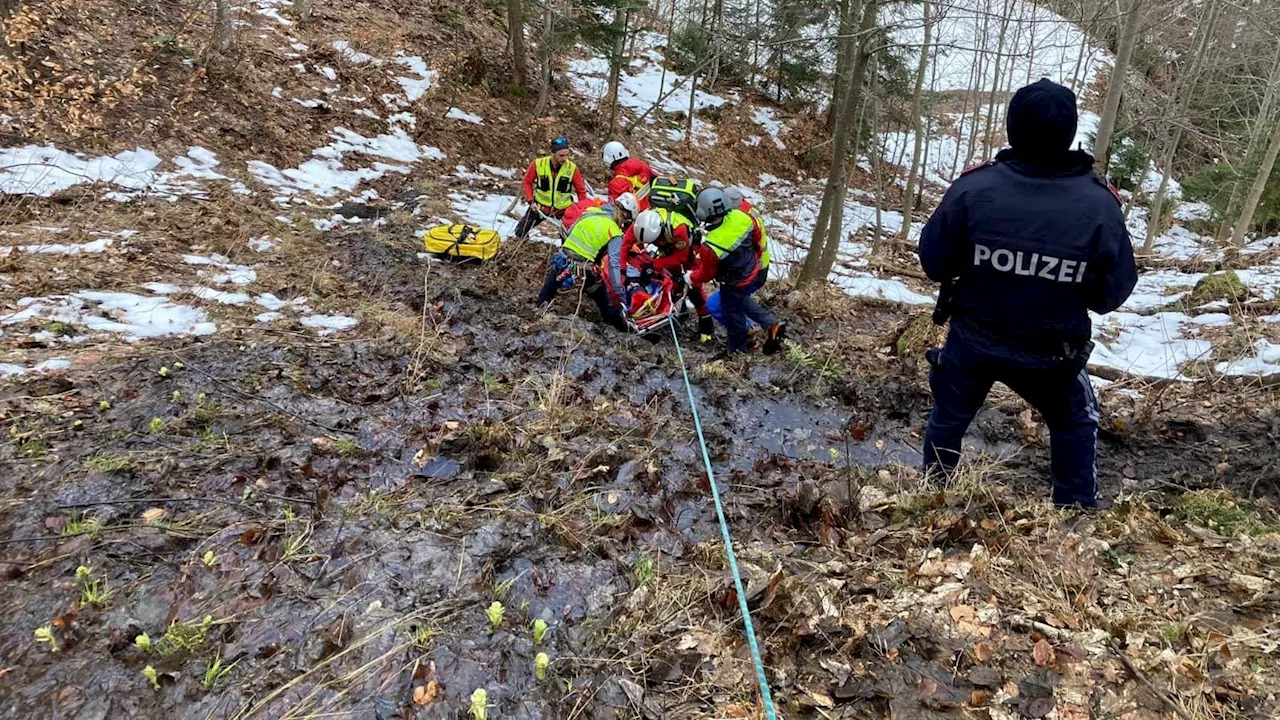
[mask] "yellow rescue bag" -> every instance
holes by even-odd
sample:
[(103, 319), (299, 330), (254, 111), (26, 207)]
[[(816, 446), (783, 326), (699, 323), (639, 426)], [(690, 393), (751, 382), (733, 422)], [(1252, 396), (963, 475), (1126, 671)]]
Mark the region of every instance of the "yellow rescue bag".
[(424, 241), (426, 252), (451, 257), (475, 259), (481, 261), (488, 261), (496, 255), (500, 247), (501, 237), (496, 231), (461, 224), (432, 227), (424, 233)]

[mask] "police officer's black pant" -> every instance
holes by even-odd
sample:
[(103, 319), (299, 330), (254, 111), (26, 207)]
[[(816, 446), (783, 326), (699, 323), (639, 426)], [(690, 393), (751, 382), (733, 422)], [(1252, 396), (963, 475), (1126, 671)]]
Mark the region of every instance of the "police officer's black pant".
[[(544, 221), (544, 215), (539, 212), (536, 205), (530, 204), (526, 212), (517, 225), (513, 237), (520, 239), (527, 238), (530, 232)], [(552, 217), (560, 217), (552, 213)]]
[(1027, 369), (989, 358), (967, 346), (964, 342), (950, 338), (931, 370), (930, 381), (935, 403), (924, 438), (924, 466), (926, 473), (954, 469), (960, 457), (963, 436), (996, 380), (1002, 382), (1019, 395), (1041, 414), (1049, 429), (1051, 444), (1051, 472), (1054, 504), (1091, 506), (1096, 503), (1096, 451), (1099, 408), (1087, 372), (1056, 369)]

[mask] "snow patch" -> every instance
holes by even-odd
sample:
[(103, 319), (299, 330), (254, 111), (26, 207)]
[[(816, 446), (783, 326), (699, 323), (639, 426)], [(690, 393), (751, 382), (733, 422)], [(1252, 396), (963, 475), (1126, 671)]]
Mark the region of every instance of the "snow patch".
[(456, 107), (452, 107), (445, 117), (449, 119), (453, 119), (479, 125), (483, 124), (483, 117), (464, 111)]
[(81, 326), (94, 331), (124, 334), (126, 341), (176, 335), (208, 335), (216, 332), (216, 327), (200, 309), (174, 303), (167, 299), (120, 292), (85, 291), (73, 294), (19, 299), (17, 304), (22, 310), (0, 317), (0, 325), (8, 326), (37, 319)]
[(317, 315), (303, 316), (300, 321), (304, 326), (317, 330), (319, 335), (328, 335), (355, 327), (358, 323), (357, 319), (345, 316), (335, 315)]
[(1191, 318), (1184, 313), (1164, 312), (1148, 315), (1139, 315), (1127, 312), (1114, 312), (1101, 319), (1095, 318), (1093, 336), (1095, 346), (1089, 361), (1092, 365), (1106, 367), (1145, 377), (1182, 380), (1187, 379), (1180, 370), (1184, 364), (1207, 356), (1213, 347), (1208, 341), (1184, 338), (1183, 331), (1185, 326), (1192, 323)]

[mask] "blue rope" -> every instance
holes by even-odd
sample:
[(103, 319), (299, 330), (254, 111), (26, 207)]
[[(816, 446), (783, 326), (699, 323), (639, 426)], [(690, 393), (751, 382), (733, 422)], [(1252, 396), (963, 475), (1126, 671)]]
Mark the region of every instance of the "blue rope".
[(747, 603), (747, 598), (733, 547), (732, 540), (714, 475), (698, 412), (697, 405), (674, 322), (670, 324), (677, 353), (704, 463), (712, 493), (715, 508), (744, 624), (745, 633), (751, 653), (765, 714), (767, 720), (776, 720), (776, 713), (756, 635)]

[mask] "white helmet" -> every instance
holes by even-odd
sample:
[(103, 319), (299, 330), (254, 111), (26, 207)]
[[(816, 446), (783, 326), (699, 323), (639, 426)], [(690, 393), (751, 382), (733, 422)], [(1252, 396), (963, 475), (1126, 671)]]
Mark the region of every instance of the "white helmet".
[(745, 199), (744, 194), (741, 189), (733, 186), (724, 188), (724, 192), (731, 208), (737, 208), (741, 206)]
[(656, 245), (662, 235), (664, 223), (660, 214), (653, 210), (647, 210), (637, 215), (632, 229), (636, 240), (643, 245)]
[(639, 213), (639, 204), (637, 198), (633, 193), (628, 192), (620, 195), (616, 201), (616, 205), (630, 214), (634, 219)]
[(629, 154), (625, 147), (618, 141), (609, 141), (603, 147), (602, 152), (602, 156), (604, 164), (611, 167), (615, 163), (629, 158)]

